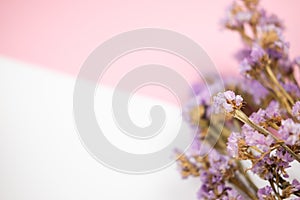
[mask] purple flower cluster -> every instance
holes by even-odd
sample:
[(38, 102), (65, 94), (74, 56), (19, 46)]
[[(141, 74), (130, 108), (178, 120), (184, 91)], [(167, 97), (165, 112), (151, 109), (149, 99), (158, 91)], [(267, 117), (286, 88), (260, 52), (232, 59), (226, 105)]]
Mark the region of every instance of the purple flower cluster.
[(261, 200), (268, 199), (272, 199), (273, 195), (273, 193), (272, 195), (273, 191), (271, 187), (270, 186), (266, 186), (258, 190), (257, 194), (259, 199)]
[(288, 82), (286, 83), (284, 83), (282, 84), (284, 89), (295, 98), (298, 99), (300, 98), (300, 91), (299, 87), (296, 83)]
[(244, 23), (249, 22), (250, 22), (253, 16), (253, 14), (252, 12), (243, 10), (235, 1), (227, 10), (226, 13), (226, 17), (223, 21), (223, 24), (227, 27), (233, 29), (238, 29), (242, 27)]
[(228, 143), (227, 150), (230, 156), (235, 157), (233, 158), (237, 158), (238, 156), (239, 147), (238, 149), (238, 143), (242, 138), (241, 134), (236, 132), (232, 132), (230, 136), (228, 138)]
[[(235, 2), (227, 9), (226, 18), (223, 22), (225, 28), (238, 32), (244, 43), (244, 48), (239, 51), (236, 56), (240, 63), (240, 69), (243, 79), (231, 78), (224, 81), (226, 92), (220, 92), (221, 88), (219, 84), (212, 81), (213, 91), (209, 92), (203, 84), (197, 85), (193, 92), (196, 96), (196, 104), (190, 104), (185, 112), (186, 118), (197, 130), (199, 134), (191, 148), (179, 161), (184, 179), (189, 176), (199, 177), (201, 184), (197, 198), (206, 200), (215, 199), (233, 200), (242, 199), (277, 200), (286, 199), (300, 199), (300, 182), (288, 172), (293, 166), (294, 162), (300, 162), (300, 80), (296, 80), (299, 72), (300, 56), (292, 60), (289, 54), (289, 43), (284, 40), (283, 33), (284, 27), (281, 20), (275, 15), (270, 15), (263, 9), (259, 8), (259, 0), (244, 0)], [(260, 177), (265, 183), (264, 187), (259, 188), (249, 175), (248, 171)], [(213, 121), (210, 116), (221, 113), (226, 115), (214, 115)], [(244, 162), (249, 163), (248, 168), (244, 167)], [(224, 127), (222, 122), (226, 118)]]
[(242, 61), (240, 65), (240, 72), (248, 77), (250, 72), (253, 70), (256, 70), (260, 68), (265, 64), (263, 60), (264, 57), (267, 56), (267, 55), (264, 49), (260, 46), (256, 44), (255, 43), (249, 53)]
[[(234, 171), (236, 167), (234, 162), (232, 162), (231, 158), (225, 155), (220, 154), (215, 150), (213, 148), (205, 158), (205, 164), (199, 170), (203, 172), (200, 177), (202, 184), (198, 193), (198, 198), (201, 199), (224, 199), (222, 200), (237, 199), (242, 200), (243, 198), (237, 191), (228, 184), (228, 181), (234, 177)], [(209, 168), (206, 167), (209, 166)]]
[(234, 95), (236, 94), (232, 91), (228, 90), (228, 91), (218, 93), (217, 95), (213, 97), (213, 111), (216, 113), (230, 113), (234, 111), (235, 109), (240, 108), (242, 107), (243, 99), (240, 95)]
[(285, 119), (287, 120), (282, 120), (281, 124), (282, 124), (278, 132), (279, 133), (281, 138), (287, 143), (285, 144), (291, 145), (295, 145), (295, 144), (300, 142), (300, 123), (297, 123), (292, 120), (293, 119)]
[(297, 101), (293, 107), (292, 109), (292, 113), (295, 118), (299, 121), (300, 121), (300, 101)]

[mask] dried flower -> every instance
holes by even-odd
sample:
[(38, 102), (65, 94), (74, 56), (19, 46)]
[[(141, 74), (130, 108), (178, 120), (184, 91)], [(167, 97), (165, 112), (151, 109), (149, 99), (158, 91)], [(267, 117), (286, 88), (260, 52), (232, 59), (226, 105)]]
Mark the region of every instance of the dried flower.
[(238, 150), (239, 152), (238, 143), (241, 138), (242, 138), (240, 133), (234, 132), (232, 132), (228, 139), (227, 148), (228, 151), (230, 156), (234, 157), (238, 157)]
[[(232, 78), (224, 80), (226, 92), (218, 92), (221, 87), (214, 87), (213, 99), (203, 86), (195, 88), (194, 92), (198, 98), (196, 104), (187, 107), (188, 121), (199, 130), (199, 135), (189, 151), (179, 160), (183, 177), (194, 176), (199, 176), (201, 184), (198, 194), (198, 199), (221, 199), (225, 200), (248, 199), (271, 200), (292, 199), (300, 199), (300, 182), (289, 174), (287, 169), (291, 168), (294, 161), (300, 162), (300, 87), (295, 76), (295, 67), (300, 66), (300, 57), (291, 60), (289, 54), (289, 43), (283, 38), (283, 22), (275, 15), (270, 15), (264, 10), (259, 7), (259, 0), (245, 0), (233, 3), (227, 11), (224, 24), (228, 29), (238, 32), (244, 42), (245, 46), (236, 56), (241, 63), (240, 68), (243, 79)], [(258, 188), (247, 172), (248, 170), (255, 174), (265, 181), (266, 187)], [(218, 119), (210, 120), (212, 113), (227, 113), (224, 126), (218, 123)], [(251, 164), (247, 169), (242, 165), (244, 161)], [(225, 115), (216, 115), (220, 117)]]
[(213, 97), (213, 109), (215, 113), (230, 113), (234, 111), (235, 109), (239, 109), (242, 107), (243, 99), (240, 95), (234, 95), (236, 94), (232, 91), (228, 90), (228, 91), (218, 93), (217, 95)]
[(271, 187), (270, 186), (266, 186), (258, 190), (257, 194), (259, 199), (260, 200), (275, 200), (275, 196), (273, 195), (272, 194), (273, 191)]
[(281, 138), (288, 144), (291, 145), (295, 145), (297, 141), (298, 142), (299, 142), (300, 136), (300, 125), (299, 123), (295, 123), (292, 119), (285, 119), (287, 120), (282, 120), (281, 124), (282, 124), (278, 132), (279, 133)]
[(238, 29), (242, 27), (245, 22), (250, 22), (250, 21), (252, 17), (252, 13), (248, 11), (244, 11), (242, 7), (235, 2), (227, 9), (226, 16), (226, 17), (223, 21), (224, 26), (231, 29)]
[(300, 121), (300, 101), (297, 101), (293, 107), (292, 109), (292, 113), (295, 118)]

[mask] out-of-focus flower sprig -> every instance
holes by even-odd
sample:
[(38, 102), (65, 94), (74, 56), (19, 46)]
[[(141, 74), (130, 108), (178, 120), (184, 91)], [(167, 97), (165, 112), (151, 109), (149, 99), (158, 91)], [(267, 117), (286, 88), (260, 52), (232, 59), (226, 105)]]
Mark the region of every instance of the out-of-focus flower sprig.
[[(240, 63), (241, 78), (224, 78), (226, 91), (220, 92), (219, 82), (210, 81), (212, 91), (208, 91), (203, 84), (196, 85), (193, 92), (197, 94), (197, 104), (187, 106), (184, 117), (199, 131), (189, 151), (179, 157), (178, 162), (182, 176), (186, 178), (190, 176), (199, 177), (201, 184), (198, 194), (198, 199), (265, 199), (269, 200), (292, 199), (300, 199), (300, 184), (296, 177), (291, 177), (288, 169), (300, 170), (295, 168), (300, 162), (300, 85), (295, 75), (299, 72), (300, 58), (291, 59), (289, 55), (289, 43), (284, 40), (283, 33), (284, 27), (282, 21), (275, 15), (270, 15), (259, 6), (259, 0), (240, 0), (233, 3), (228, 9), (223, 23), (225, 27), (238, 33), (244, 43), (244, 49), (240, 50), (236, 56)], [(265, 187), (258, 186), (249, 174), (255, 174), (265, 181)], [(225, 115), (225, 121), (224, 127), (221, 122)], [(216, 116), (213, 121), (211, 116)]]

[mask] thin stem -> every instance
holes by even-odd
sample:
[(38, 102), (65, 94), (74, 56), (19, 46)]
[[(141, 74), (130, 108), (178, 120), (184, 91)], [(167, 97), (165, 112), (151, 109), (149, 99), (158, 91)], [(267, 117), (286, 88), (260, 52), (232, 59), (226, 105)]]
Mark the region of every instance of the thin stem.
[(276, 87), (275, 88), (273, 84), (272, 86), (269, 82), (268, 83), (264, 77), (257, 77), (259, 82), (272, 94), (273, 94), (274, 98), (279, 102), (280, 102), (280, 104), (284, 106), (291, 115), (291, 108), (286, 98), (282, 95), (280, 91), (278, 91)]
[(274, 129), (278, 131), (279, 129), (278, 125), (277, 125), (274, 123), (271, 122), (267, 124), (269, 125)]
[(252, 45), (253, 41), (253, 39), (247, 35), (244, 29), (244, 28), (241, 29), (237, 31), (239, 32), (241, 36), (243, 41), (247, 43), (248, 45)]
[(294, 100), (292, 98), (286, 91), (279, 82), (274, 74), (272, 70), (271, 70), (269, 65), (266, 66), (266, 71), (269, 76), (273, 82), (279, 89), (291, 104), (292, 105), (294, 105)]
[(242, 164), (239, 162), (241, 161), (237, 161), (238, 168), (240, 172), (241, 173), (243, 174), (249, 184), (255, 192), (256, 194), (258, 190), (257, 186), (253, 183), (253, 182), (247, 173), (243, 168)]
[(255, 196), (257, 195), (255, 195), (249, 191), (247, 187), (244, 185), (242, 181), (237, 178), (239, 177), (234, 177), (236, 178), (232, 178), (228, 181), (231, 183), (236, 186), (236, 187), (242, 191), (249, 197), (254, 200), (258, 200), (259, 199)]
[(271, 187), (273, 190), (276, 196), (279, 200), (283, 200), (282, 199), (279, 193), (276, 191), (273, 181), (269, 180), (269, 184), (270, 182)]
[[(207, 136), (206, 134), (206, 139), (212, 147), (213, 147), (221, 153), (224, 154), (226, 153), (226, 144), (224, 140), (222, 138), (218, 128), (217, 128), (213, 125), (210, 126), (211, 129), (208, 129)], [(211, 139), (213, 140), (210, 140)]]
[(256, 124), (249, 119), (247, 115), (240, 110), (236, 110), (234, 114), (234, 117), (238, 119), (244, 123), (249, 125), (253, 128), (260, 132), (261, 133), (266, 136), (269, 135), (273, 137), (280, 146), (281, 146), (287, 151), (300, 163), (300, 157), (293, 151), (280, 139), (272, 133), (271, 132)]
[(254, 146), (250, 146), (250, 148), (254, 149), (256, 151), (261, 154), (265, 153), (261, 151), (258, 147)]

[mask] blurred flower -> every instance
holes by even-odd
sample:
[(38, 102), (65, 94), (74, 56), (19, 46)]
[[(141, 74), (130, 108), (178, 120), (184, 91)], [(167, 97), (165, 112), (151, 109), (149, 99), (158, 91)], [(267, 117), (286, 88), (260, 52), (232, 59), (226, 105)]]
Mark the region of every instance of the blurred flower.
[(292, 112), (293, 116), (297, 118), (297, 120), (299, 120), (300, 122), (300, 101), (297, 101), (294, 106), (293, 105)]
[(272, 15), (268, 16), (266, 10), (262, 9), (258, 12), (260, 13), (260, 18), (259, 25), (262, 26), (273, 25), (282, 29), (284, 28), (284, 24), (283, 26), (282, 20), (279, 19), (277, 15), (271, 14)]
[(300, 182), (298, 180), (294, 179), (292, 182), (292, 185), (295, 190), (295, 191), (299, 191), (300, 189)]
[(258, 190), (257, 194), (259, 199), (260, 200), (262, 200), (271, 199), (269, 200), (273, 199), (275, 200), (275, 198), (272, 194), (273, 191), (271, 187), (270, 186), (266, 186)]
[(227, 150), (230, 156), (237, 158), (238, 156), (238, 141), (242, 138), (240, 133), (234, 132), (232, 132), (229, 137), (228, 139), (227, 146)]
[(248, 93), (252, 96), (254, 103), (258, 105), (262, 102), (262, 100), (266, 98), (269, 93), (267, 89), (263, 86), (257, 80), (251, 79), (244, 79), (240, 85), (240, 86), (242, 90)]
[(300, 89), (298, 85), (294, 83), (288, 82), (289, 83), (284, 83), (282, 84), (285, 90), (294, 97), (296, 98), (300, 98)]
[(296, 144), (296, 142), (299, 142), (300, 136), (300, 125), (299, 123), (295, 123), (292, 119), (285, 119), (287, 120), (282, 120), (281, 124), (282, 124), (278, 132), (280, 135), (280, 136), (287, 144), (292, 145)]
[(263, 57), (264, 55), (265, 57), (266, 53), (263, 48), (260, 48), (262, 47), (256, 44), (252, 47), (252, 49), (250, 55), (250, 57), (249, 58), (251, 63), (259, 63)]
[(249, 11), (244, 11), (241, 6), (234, 2), (232, 5), (227, 8), (226, 14), (226, 18), (222, 20), (225, 27), (233, 29), (240, 29), (243, 25), (246, 22), (250, 22), (250, 21), (252, 17), (252, 13)]
[[(300, 88), (296, 74), (295, 65), (300, 66), (300, 56), (291, 61), (289, 54), (289, 43), (283, 38), (283, 22), (275, 15), (270, 15), (258, 6), (259, 0), (245, 0), (234, 2), (226, 12), (225, 27), (239, 33), (245, 45), (235, 56), (240, 63), (240, 70), (243, 78), (228, 77), (224, 80), (226, 92), (218, 92), (221, 88), (217, 84), (212, 88), (213, 92), (209, 92), (203, 85), (192, 88), (198, 99), (188, 109), (189, 122), (199, 130), (199, 134), (185, 158), (180, 159), (183, 177), (191, 176), (199, 176), (201, 184), (198, 194), (198, 199), (219, 199), (228, 200), (247, 199), (276, 200), (300, 197), (300, 184), (298, 180), (291, 177), (287, 169), (291, 168), (291, 163), (295, 161), (300, 162)], [(265, 181), (267, 185), (259, 189), (245, 171), (247, 171), (241, 161), (245, 161), (251, 164), (248, 169)], [(215, 119), (211, 118), (213, 113), (225, 113), (225, 124), (222, 119), (223, 115), (214, 115)], [(216, 84), (211, 79), (208, 84)]]
[(234, 111), (235, 109), (239, 109), (242, 107), (243, 99), (240, 95), (234, 95), (236, 94), (232, 91), (228, 90), (228, 91), (218, 93), (217, 95), (213, 97), (213, 109), (215, 113), (230, 113)]

